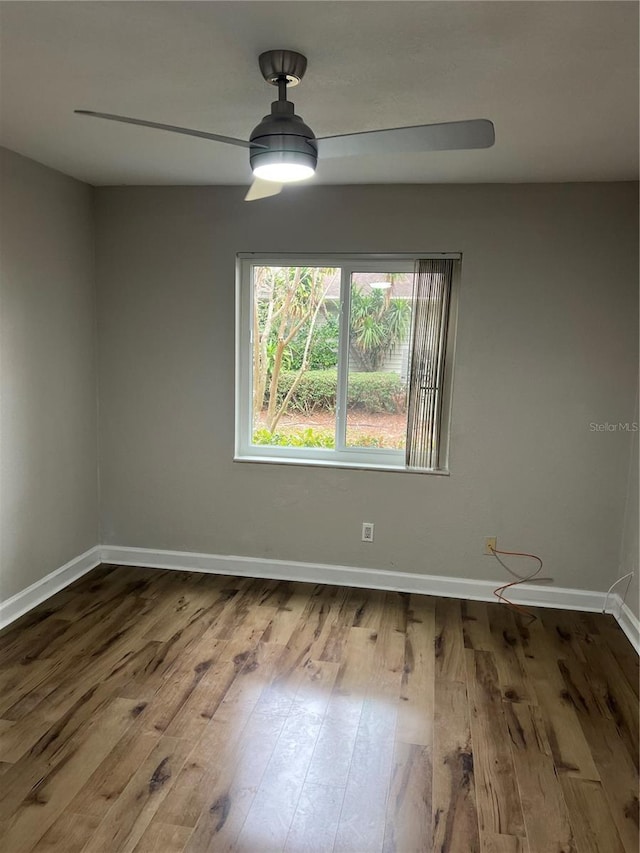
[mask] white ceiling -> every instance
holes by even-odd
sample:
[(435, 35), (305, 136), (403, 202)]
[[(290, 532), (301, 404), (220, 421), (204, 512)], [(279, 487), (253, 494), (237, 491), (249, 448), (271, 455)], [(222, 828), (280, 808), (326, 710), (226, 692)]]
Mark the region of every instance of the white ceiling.
[(319, 136), (394, 126), (488, 117), (495, 123), (497, 141), (494, 149), (332, 160), (320, 164), (315, 180), (322, 183), (588, 181), (625, 180), (638, 177), (638, 4), (634, 2), (456, 2), (304, 2), (4, 2), (0, 3), (0, 144), (92, 184), (233, 184), (250, 182), (247, 150), (147, 129), (74, 116), (73, 108), (94, 109), (246, 138), (275, 98), (275, 90), (262, 81), (256, 56), (266, 49), (288, 47), (307, 54), (309, 62), (306, 78), (291, 94), (298, 112)]

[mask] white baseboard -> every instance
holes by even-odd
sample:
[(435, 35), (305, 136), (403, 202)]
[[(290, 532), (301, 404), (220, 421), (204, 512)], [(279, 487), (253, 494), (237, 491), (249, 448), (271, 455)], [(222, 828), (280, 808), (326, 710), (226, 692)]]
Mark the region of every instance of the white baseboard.
[(103, 561), (100, 547), (96, 546), (70, 561), (5, 601), (0, 601), (0, 629), (11, 623), (67, 586), (98, 565)]
[[(214, 555), (210, 554), (112, 546), (102, 546), (103, 562), (125, 565), (250, 577), (318, 583), (487, 601), (496, 601), (493, 591), (503, 580), (489, 581), (354, 567), (246, 557)], [(604, 592), (525, 584), (511, 591), (510, 598), (517, 603), (548, 607), (596, 612), (602, 610), (605, 598)]]
[[(485, 601), (495, 601), (494, 590), (503, 580), (490, 581), (334, 565), (176, 551), (114, 546), (99, 546), (91, 549), (4, 602), (0, 602), (0, 629), (13, 621), (101, 563), (184, 571), (191, 571), (247, 577), (297, 581), (422, 594)], [(605, 602), (605, 592), (529, 584), (524, 584), (510, 591), (510, 599), (518, 604), (582, 611), (601, 612)], [(636, 650), (640, 652), (640, 622), (617, 594), (609, 596), (607, 612), (612, 613)]]
[[(248, 557), (228, 556), (201, 553), (112, 546), (102, 546), (103, 561), (119, 565), (142, 566), (167, 570), (190, 571), (279, 580), (288, 580), (423, 594), (495, 602), (494, 590), (503, 580), (488, 581), (353, 567)], [(525, 605), (592, 612), (602, 612), (606, 598), (606, 592), (529, 584), (523, 584), (510, 591), (510, 600)], [(613, 614), (636, 651), (640, 653), (640, 622), (618, 595), (609, 595), (607, 612)]]

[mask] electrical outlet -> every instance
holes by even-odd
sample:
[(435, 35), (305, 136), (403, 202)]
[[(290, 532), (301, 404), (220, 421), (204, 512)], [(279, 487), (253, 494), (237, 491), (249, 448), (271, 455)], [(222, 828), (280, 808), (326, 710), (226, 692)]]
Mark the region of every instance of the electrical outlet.
[(484, 541), (485, 545), (484, 550), (484, 555), (493, 555), (495, 550), (497, 549), (497, 537), (486, 537)]
[(363, 522), (362, 527), (362, 542), (372, 543), (374, 540), (374, 523)]

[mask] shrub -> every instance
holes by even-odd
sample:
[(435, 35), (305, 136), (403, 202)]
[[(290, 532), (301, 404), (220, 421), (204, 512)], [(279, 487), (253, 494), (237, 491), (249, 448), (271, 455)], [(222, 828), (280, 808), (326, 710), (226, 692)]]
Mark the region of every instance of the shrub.
[[(304, 373), (289, 403), (289, 410), (309, 413), (316, 410), (326, 410), (331, 411), (335, 410), (336, 400), (337, 370), (314, 371)], [(296, 371), (282, 371), (279, 378), (278, 387), (278, 394), (279, 402), (284, 399), (297, 375)]]
[[(349, 374), (348, 395), (348, 408), (360, 408), (370, 413), (387, 412), (395, 413), (404, 410), (405, 387), (400, 377), (393, 373), (377, 373), (355, 372)], [(289, 403), (289, 410), (309, 413), (318, 410), (336, 410), (337, 370), (312, 370), (303, 375)], [(285, 397), (297, 375), (296, 371), (281, 371), (278, 384), (278, 396), (280, 402)]]
[(404, 410), (405, 404), (405, 385), (397, 374), (380, 372), (374, 373), (358, 372), (360, 373), (350, 373), (348, 389), (348, 408), (361, 408), (370, 413), (385, 412), (397, 413)]
[[(335, 445), (334, 435), (331, 431), (320, 429), (308, 428), (271, 433), (265, 428), (260, 427), (253, 431), (253, 444), (260, 445), (290, 447), (323, 448), (334, 449)], [(353, 441), (353, 446), (360, 447), (403, 449), (404, 445), (404, 439), (390, 439), (382, 435), (358, 435)]]
[(271, 433), (267, 428), (260, 428), (253, 431), (253, 444), (258, 445), (301, 447), (317, 447), (334, 449), (335, 442), (333, 433), (327, 430), (316, 430), (312, 428), (307, 428), (303, 430), (294, 430), (287, 432), (279, 432)]

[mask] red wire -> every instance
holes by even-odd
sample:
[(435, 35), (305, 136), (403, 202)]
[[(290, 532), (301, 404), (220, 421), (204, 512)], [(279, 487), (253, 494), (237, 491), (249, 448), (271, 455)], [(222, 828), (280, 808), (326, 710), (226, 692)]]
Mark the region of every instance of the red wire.
[(501, 554), (511, 556), (525, 557), (537, 560), (539, 564), (536, 570), (526, 577), (521, 577), (508, 567), (504, 567), (518, 579), (500, 586), (494, 590), (494, 594), (500, 602), (517, 611), (525, 614), (530, 618), (530, 622), (535, 621), (538, 617), (526, 608), (511, 601), (503, 595), (505, 591), (513, 587), (531, 580), (537, 576), (542, 569), (543, 565), (543, 561), (539, 556), (525, 552), (517, 552), (505, 551), (492, 548), (493, 554)]

